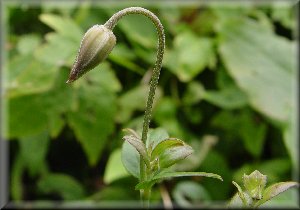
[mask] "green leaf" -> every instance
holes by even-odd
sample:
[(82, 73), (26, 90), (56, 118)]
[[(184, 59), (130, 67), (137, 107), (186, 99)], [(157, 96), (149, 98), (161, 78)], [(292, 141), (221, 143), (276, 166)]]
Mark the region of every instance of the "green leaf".
[(12, 199), (12, 200), (16, 201), (23, 200), (23, 195), (24, 191), (22, 182), (23, 177), (23, 173), (25, 169), (22, 157), (20, 156), (22, 155), (17, 154), (17, 155), (13, 161), (10, 178), (10, 191)]
[(183, 160), (179, 162), (174, 165), (174, 169), (177, 171), (191, 171), (199, 167), (203, 161), (218, 141), (218, 137), (213, 135), (204, 135), (200, 142), (198, 139), (194, 139), (194, 140), (190, 142), (190, 146), (193, 148), (194, 152), (189, 156)]
[(132, 135), (137, 138), (141, 139), (141, 136), (134, 130), (129, 128), (125, 128), (121, 130), (124, 132), (126, 132), (131, 135)]
[[(54, 83), (55, 77), (58, 69), (52, 65), (47, 64), (33, 60), (32, 60), (31, 56), (26, 55), (23, 58), (17, 57), (11, 60), (8, 75), (9, 80), (6, 84), (7, 93), (7, 97), (19, 97), (19, 96), (32, 94), (45, 92), (51, 89)], [(23, 60), (28, 58), (28, 61)]]
[(135, 177), (139, 179), (140, 175), (140, 156), (136, 149), (126, 141), (125, 140), (122, 146), (122, 161), (123, 165), (128, 172)]
[(298, 118), (296, 112), (298, 111), (294, 110), (294, 114), (292, 114), (291, 119), (291, 121), (287, 124), (285, 128), (283, 128), (283, 139), (288, 152), (292, 162), (294, 169), (295, 170), (299, 170), (298, 148), (297, 144), (298, 140), (297, 135), (298, 126), (297, 128), (298, 122)]
[(255, 207), (257, 207), (261, 205), (274, 197), (287, 190), (291, 188), (292, 187), (299, 187), (299, 183), (291, 181), (287, 182), (282, 182), (276, 183), (266, 188), (263, 193), (262, 199), (258, 201), (255, 205)]
[(78, 50), (80, 41), (76, 42), (68, 38), (56, 33), (50, 33), (45, 36), (47, 42), (37, 48), (34, 54), (34, 55), (37, 59), (37, 60), (54, 65), (59, 67), (65, 65), (69, 66), (73, 65), (73, 63), (76, 57), (76, 54)]
[[(118, 122), (125, 122), (129, 120), (135, 110), (144, 111), (147, 98), (149, 90), (149, 86), (147, 85), (138, 85), (125, 93), (118, 98), (118, 103), (120, 107), (119, 113), (116, 117)], [(154, 107), (162, 94), (161, 90), (158, 88), (156, 92), (154, 100), (153, 105)]]
[(53, 114), (55, 115), (51, 115), (51, 117), (49, 119), (49, 133), (52, 138), (54, 138), (58, 137), (58, 136), (62, 130), (65, 125), (65, 122), (63, 118), (58, 114)]
[(204, 92), (203, 97), (205, 100), (221, 108), (226, 109), (233, 109), (240, 108), (246, 105), (247, 105), (247, 97), (241, 90), (234, 86), (233, 86), (225, 88), (219, 91), (212, 91), (214, 90), (208, 91), (208, 90)]
[(205, 90), (204, 86), (199, 82), (195, 81), (192, 81), (187, 84), (187, 89), (184, 93), (183, 99), (183, 103), (184, 103), (187, 105), (192, 105), (197, 103), (202, 100), (206, 93)]
[(259, 157), (261, 154), (265, 140), (266, 140), (267, 126), (264, 121), (258, 121), (258, 116), (252, 111), (246, 108), (238, 111), (221, 111), (219, 114), (215, 115), (212, 123), (228, 132), (230, 136), (229, 139), (236, 138), (243, 141), (244, 146), (250, 154), (251, 154), (255, 157)]
[(135, 58), (136, 60), (136, 54), (123, 43), (118, 43), (114, 48), (110, 54), (108, 58), (114, 62), (128, 69), (141, 75), (145, 74), (144, 73), (144, 69), (142, 68), (133, 61)]
[(239, 87), (247, 94), (250, 104), (257, 110), (272, 119), (282, 122), (287, 122), (294, 107), (294, 96), (296, 88), (295, 84), (296, 60), (295, 43), (276, 35), (257, 22), (246, 18), (237, 18), (224, 21), (220, 28), (220, 53), (229, 73), (234, 79)]
[(150, 167), (150, 161), (148, 156), (147, 151), (145, 144), (141, 141), (142, 140), (138, 138), (133, 135), (126, 135), (123, 137), (123, 141), (124, 140), (131, 144), (139, 153), (143, 158), (144, 161), (148, 168)]
[(164, 152), (159, 155), (159, 164), (160, 168), (165, 168), (169, 167), (173, 165), (179, 161), (184, 159), (188, 156), (193, 153), (193, 149), (189, 145), (185, 144), (183, 145), (174, 146), (163, 151)]
[(167, 172), (163, 173), (160, 173), (153, 177), (155, 179), (163, 179), (177, 177), (194, 176), (204, 177), (208, 177), (218, 179), (222, 181), (223, 181), (222, 177), (218, 175), (213, 173), (201, 172)]
[(118, 23), (118, 25), (129, 39), (132, 43), (137, 43), (141, 45), (147, 49), (151, 48), (155, 48), (157, 44), (157, 36), (155, 27), (150, 20), (146, 17), (142, 16), (138, 18), (137, 19), (134, 15), (132, 16), (128, 16)]
[(295, 30), (296, 28), (296, 22), (295, 22), (297, 18), (295, 17), (294, 6), (293, 4), (289, 4), (288, 2), (280, 2), (282, 3), (277, 2), (273, 2), (271, 6), (271, 18), (275, 21), (276, 21), (280, 22), (283, 26), (292, 29), (290, 30)]
[(38, 189), (42, 192), (47, 194), (48, 193), (57, 193), (65, 200), (77, 200), (82, 199), (85, 195), (84, 189), (79, 182), (70, 176), (63, 174), (48, 174), (40, 179), (38, 183)]
[(151, 156), (151, 160), (152, 162), (155, 158), (160, 156), (165, 150), (170, 148), (173, 147), (180, 146), (184, 146), (185, 144), (182, 140), (174, 138), (168, 138), (158, 143), (154, 149), (152, 151)]
[(235, 186), (238, 190), (238, 195), (242, 201), (242, 202), (245, 208), (246, 207), (249, 205), (249, 204), (246, 198), (245, 194), (241, 188), (236, 182), (232, 181), (232, 184), (235, 185)]
[(25, 35), (21, 36), (18, 42), (17, 47), (18, 52), (23, 55), (27, 55), (33, 52), (37, 47), (40, 43), (41, 42), (41, 38), (38, 35), (34, 34), (27, 34), (29, 35)]
[(129, 175), (123, 166), (121, 159), (121, 149), (115, 149), (110, 155), (105, 169), (104, 178), (104, 182), (107, 184), (109, 184), (116, 180), (124, 177)]
[[(126, 141), (125, 141), (122, 146), (122, 161), (124, 166), (128, 172), (132, 175), (137, 178), (139, 178), (140, 170), (140, 156), (136, 149), (130, 144)], [(146, 147), (149, 147), (149, 145), (155, 146), (161, 141), (162, 141), (170, 136), (168, 134), (164, 129), (160, 128), (155, 128), (157, 129), (150, 129), (148, 133), (148, 137), (146, 143)], [(126, 129), (124, 130), (135, 136), (137, 135), (135, 131), (131, 131), (131, 129)]]
[(22, 138), (19, 140), (20, 148), (20, 154), (26, 167), (28, 167), (29, 171), (30, 176), (35, 176), (44, 169), (45, 164), (46, 166), (45, 160), (48, 149), (49, 142), (50, 138), (46, 132), (43, 132), (36, 135)]
[(284, 192), (273, 198), (267, 202), (261, 205), (259, 208), (266, 208), (272, 209), (276, 208), (289, 209), (295, 209), (299, 208), (299, 189), (295, 188), (292, 188), (287, 191)]
[(81, 144), (91, 166), (95, 165), (99, 159), (103, 149), (105, 146), (109, 136), (113, 132), (114, 126), (114, 116), (116, 112), (116, 108), (115, 95), (109, 92), (98, 86), (83, 84), (76, 92), (78, 99), (78, 106), (72, 110), (68, 112), (67, 117), (68, 123), (74, 132), (77, 139)]
[(164, 172), (164, 171), (154, 176), (151, 180), (142, 182), (136, 185), (135, 189), (139, 190), (140, 189), (147, 189), (151, 187), (156, 183), (163, 179), (178, 177), (192, 176), (207, 177), (219, 179), (219, 180), (223, 181), (222, 177), (216, 174), (203, 172), (168, 172), (170, 171)]
[(149, 130), (147, 139), (146, 144), (147, 149), (150, 146), (148, 145), (152, 145), (152, 148), (157, 147), (155, 146), (164, 140), (170, 137), (169, 136), (169, 135), (165, 129), (161, 128), (154, 128), (156, 129), (151, 129)]
[(193, 32), (187, 31), (188, 32), (181, 33), (176, 36), (174, 42), (174, 49), (170, 51), (166, 51), (166, 56), (164, 61), (166, 66), (172, 72), (178, 77), (180, 81), (185, 82), (191, 81), (192, 79), (200, 73), (215, 60), (215, 53), (213, 47), (213, 41), (209, 38), (198, 37)]
[(155, 122), (157, 122), (159, 126), (164, 128), (167, 131), (174, 136), (181, 138), (183, 138), (184, 134), (182, 127), (178, 121), (177, 116), (177, 107), (176, 102), (173, 98), (169, 97), (163, 97), (157, 104), (157, 105), (153, 111), (153, 115)]
[(247, 203), (246, 207), (239, 195), (239, 193), (236, 193), (230, 200), (227, 205), (227, 208), (245, 208), (250, 207), (248, 206), (252, 203), (252, 199), (251, 198), (247, 193), (243, 192), (243, 195)]
[(203, 186), (194, 181), (182, 181), (177, 184), (172, 192), (173, 198), (174, 196), (174, 201), (180, 205), (178, 206), (185, 207), (195, 207), (195, 204), (204, 204), (210, 202), (211, 200), (209, 193)]
[(100, 86), (107, 90), (111, 92), (119, 92), (122, 88), (121, 84), (116, 75), (115, 71), (111, 68), (107, 62), (103, 62), (87, 74), (85, 76), (85, 80), (89, 83), (93, 83), (93, 85), (98, 86)]
[(47, 128), (47, 116), (42, 97), (38, 95), (29, 95), (10, 99), (8, 102), (8, 134), (7, 134), (9, 138), (16, 138), (25, 137), (31, 135), (37, 134), (41, 132)]
[(43, 14), (39, 17), (41, 21), (52, 28), (58, 33), (64, 36), (73, 40), (73, 41), (80, 42), (81, 39), (83, 35), (83, 33), (79, 26), (77, 26), (75, 22), (71, 19), (66, 17), (58, 16), (60, 15), (48, 14)]

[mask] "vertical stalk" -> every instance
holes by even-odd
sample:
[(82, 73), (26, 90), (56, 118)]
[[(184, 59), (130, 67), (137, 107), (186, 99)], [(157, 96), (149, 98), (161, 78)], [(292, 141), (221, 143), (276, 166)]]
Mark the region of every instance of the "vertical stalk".
[[(151, 118), (152, 107), (155, 94), (156, 86), (157, 88), (161, 68), (165, 45), (165, 40), (164, 29), (158, 17), (148, 10), (140, 7), (129, 7), (118, 12), (113, 15), (104, 25), (107, 29), (113, 30), (117, 22), (123, 17), (130, 14), (137, 14), (144, 15), (152, 21), (156, 28), (158, 35), (158, 48), (157, 52), (155, 65), (153, 69), (153, 72), (150, 83), (150, 87), (147, 101), (143, 124), (142, 140), (145, 144), (147, 137), (147, 135)], [(147, 180), (147, 175), (142, 157), (140, 155), (140, 182)], [(149, 206), (149, 200), (151, 189), (141, 190), (141, 198), (144, 202), (145, 198), (147, 203), (146, 206)]]

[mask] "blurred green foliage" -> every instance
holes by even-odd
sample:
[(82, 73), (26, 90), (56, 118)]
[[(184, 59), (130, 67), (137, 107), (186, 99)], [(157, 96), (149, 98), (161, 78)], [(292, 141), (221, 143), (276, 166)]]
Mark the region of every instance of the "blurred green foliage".
[[(138, 191), (134, 190), (135, 178), (129, 177), (121, 162), (122, 128), (140, 129), (148, 88), (149, 79), (154, 62), (157, 43), (155, 29), (147, 18), (134, 15), (122, 19), (114, 30), (118, 44), (105, 62), (71, 85), (64, 84), (76, 56), (84, 32), (94, 24), (103, 24), (115, 11), (132, 5), (125, 3), (118, 5), (87, 4), (74, 3), (54, 5), (46, 1), (38, 6), (10, 4), (5, 4), (6, 36), (5, 49), (8, 53), (3, 87), (5, 91), (4, 99), (7, 103), (7, 131), (5, 135), (10, 141), (10, 196), (12, 200), (38, 200), (45, 199), (114, 201), (139, 199)], [(186, 178), (166, 181), (164, 186), (178, 205), (185, 206), (204, 204), (228, 200), (236, 190), (230, 181), (235, 180), (240, 184), (242, 175), (257, 169), (268, 176), (270, 183), (291, 180), (291, 171), (298, 169), (296, 139), (296, 43), (294, 38), (296, 19), (295, 8), (290, 3), (278, 4), (274, 1), (267, 4), (232, 4), (220, 3), (200, 5), (140, 4), (153, 12), (161, 19), (166, 31), (166, 52), (158, 90), (156, 94), (151, 127), (163, 127), (170, 135), (184, 140), (194, 147), (195, 153), (178, 167), (196, 171), (205, 171), (220, 174), (225, 180), (221, 183), (208, 179)], [(153, 199), (161, 203), (159, 188), (154, 188)], [(296, 202), (294, 194), (289, 194), (286, 203)]]

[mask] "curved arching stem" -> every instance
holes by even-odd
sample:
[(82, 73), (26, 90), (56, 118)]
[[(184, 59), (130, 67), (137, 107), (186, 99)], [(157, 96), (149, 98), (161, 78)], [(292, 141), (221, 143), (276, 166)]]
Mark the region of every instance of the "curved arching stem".
[[(131, 14), (138, 14), (143, 15), (150, 19), (154, 24), (156, 28), (158, 35), (158, 48), (157, 52), (155, 65), (153, 71), (150, 83), (150, 87), (147, 101), (143, 124), (142, 140), (145, 144), (147, 137), (147, 135), (151, 118), (152, 107), (156, 88), (158, 83), (160, 72), (162, 65), (163, 56), (165, 47), (165, 38), (164, 29), (158, 17), (148, 10), (140, 7), (129, 7), (118, 12), (113, 15), (104, 25), (108, 29), (112, 30), (120, 19), (125, 16)], [(140, 157), (140, 181), (144, 181), (146, 179), (145, 166), (141, 156)]]
[(145, 143), (147, 136), (151, 116), (152, 106), (154, 98), (155, 92), (157, 86), (161, 68), (165, 45), (165, 40), (164, 29), (158, 17), (148, 10), (145, 9), (140, 7), (131, 7), (122, 10), (114, 14), (104, 25), (106, 27), (111, 30), (115, 27), (116, 23), (123, 17), (130, 14), (140, 14), (145, 16), (151, 20), (154, 24), (157, 30), (159, 40), (158, 43), (158, 48), (155, 65), (154, 67), (152, 76), (150, 84), (150, 88), (148, 97), (146, 107), (143, 125), (142, 140)]

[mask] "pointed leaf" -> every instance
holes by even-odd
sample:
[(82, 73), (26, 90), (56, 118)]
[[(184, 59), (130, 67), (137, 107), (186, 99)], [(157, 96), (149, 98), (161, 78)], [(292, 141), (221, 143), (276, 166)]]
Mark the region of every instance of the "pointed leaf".
[(130, 144), (126, 141), (125, 140), (122, 146), (122, 155), (121, 153), (122, 161), (123, 165), (128, 172), (133, 176), (139, 179), (140, 175), (140, 156), (136, 149)]
[(168, 138), (169, 138), (169, 134), (168, 133), (165, 129), (161, 128), (155, 128), (157, 129), (153, 129), (149, 130), (148, 136), (147, 138), (146, 145), (148, 148), (151, 143), (154, 149), (155, 146), (156, 147), (157, 144), (162, 141)]
[(161, 173), (155, 176), (154, 175), (154, 179), (162, 179), (176, 177), (191, 176), (195, 176), (206, 177), (215, 178), (220, 180), (223, 181), (222, 177), (219, 175), (213, 173), (201, 172), (164, 172), (166, 173)]
[(282, 182), (276, 183), (268, 187), (267, 187), (263, 193), (263, 198), (256, 203), (255, 206), (257, 207), (262, 204), (266, 202), (276, 196), (292, 187), (298, 186), (299, 188), (299, 183), (291, 181), (287, 182)]
[(124, 132), (126, 132), (136, 137), (137, 138), (141, 139), (140, 135), (134, 130), (130, 128), (125, 128), (121, 130)]
[(159, 164), (160, 168), (165, 168), (169, 167), (173, 165), (179, 161), (182, 160), (191, 154), (192, 154), (193, 150), (189, 145), (185, 144), (184, 145), (174, 146), (170, 148), (164, 150), (163, 153), (159, 154)]
[(164, 179), (176, 177), (193, 176), (207, 177), (219, 179), (219, 180), (223, 181), (222, 177), (216, 174), (203, 172), (173, 172), (167, 171), (158, 174), (154, 176), (152, 180), (148, 181), (140, 182), (140, 183), (136, 185), (135, 189), (137, 190), (150, 188), (151, 187), (156, 183)]
[(182, 140), (174, 138), (169, 138), (167, 139), (166, 139), (157, 144), (156, 146), (153, 150), (151, 154), (151, 160), (153, 160), (161, 154), (167, 149), (171, 148), (172, 147), (179, 146), (183, 146), (185, 144)]
[(232, 184), (235, 185), (235, 186), (238, 190), (238, 195), (242, 201), (244, 206), (247, 206), (247, 201), (244, 195), (244, 193), (241, 188), (236, 182), (232, 181)]
[(136, 136), (131, 135), (127, 135), (123, 137), (123, 139), (132, 145), (139, 153), (143, 158), (144, 161), (148, 168), (149, 166), (150, 168), (150, 163), (149, 159), (145, 145), (141, 140), (141, 139), (134, 137)]

